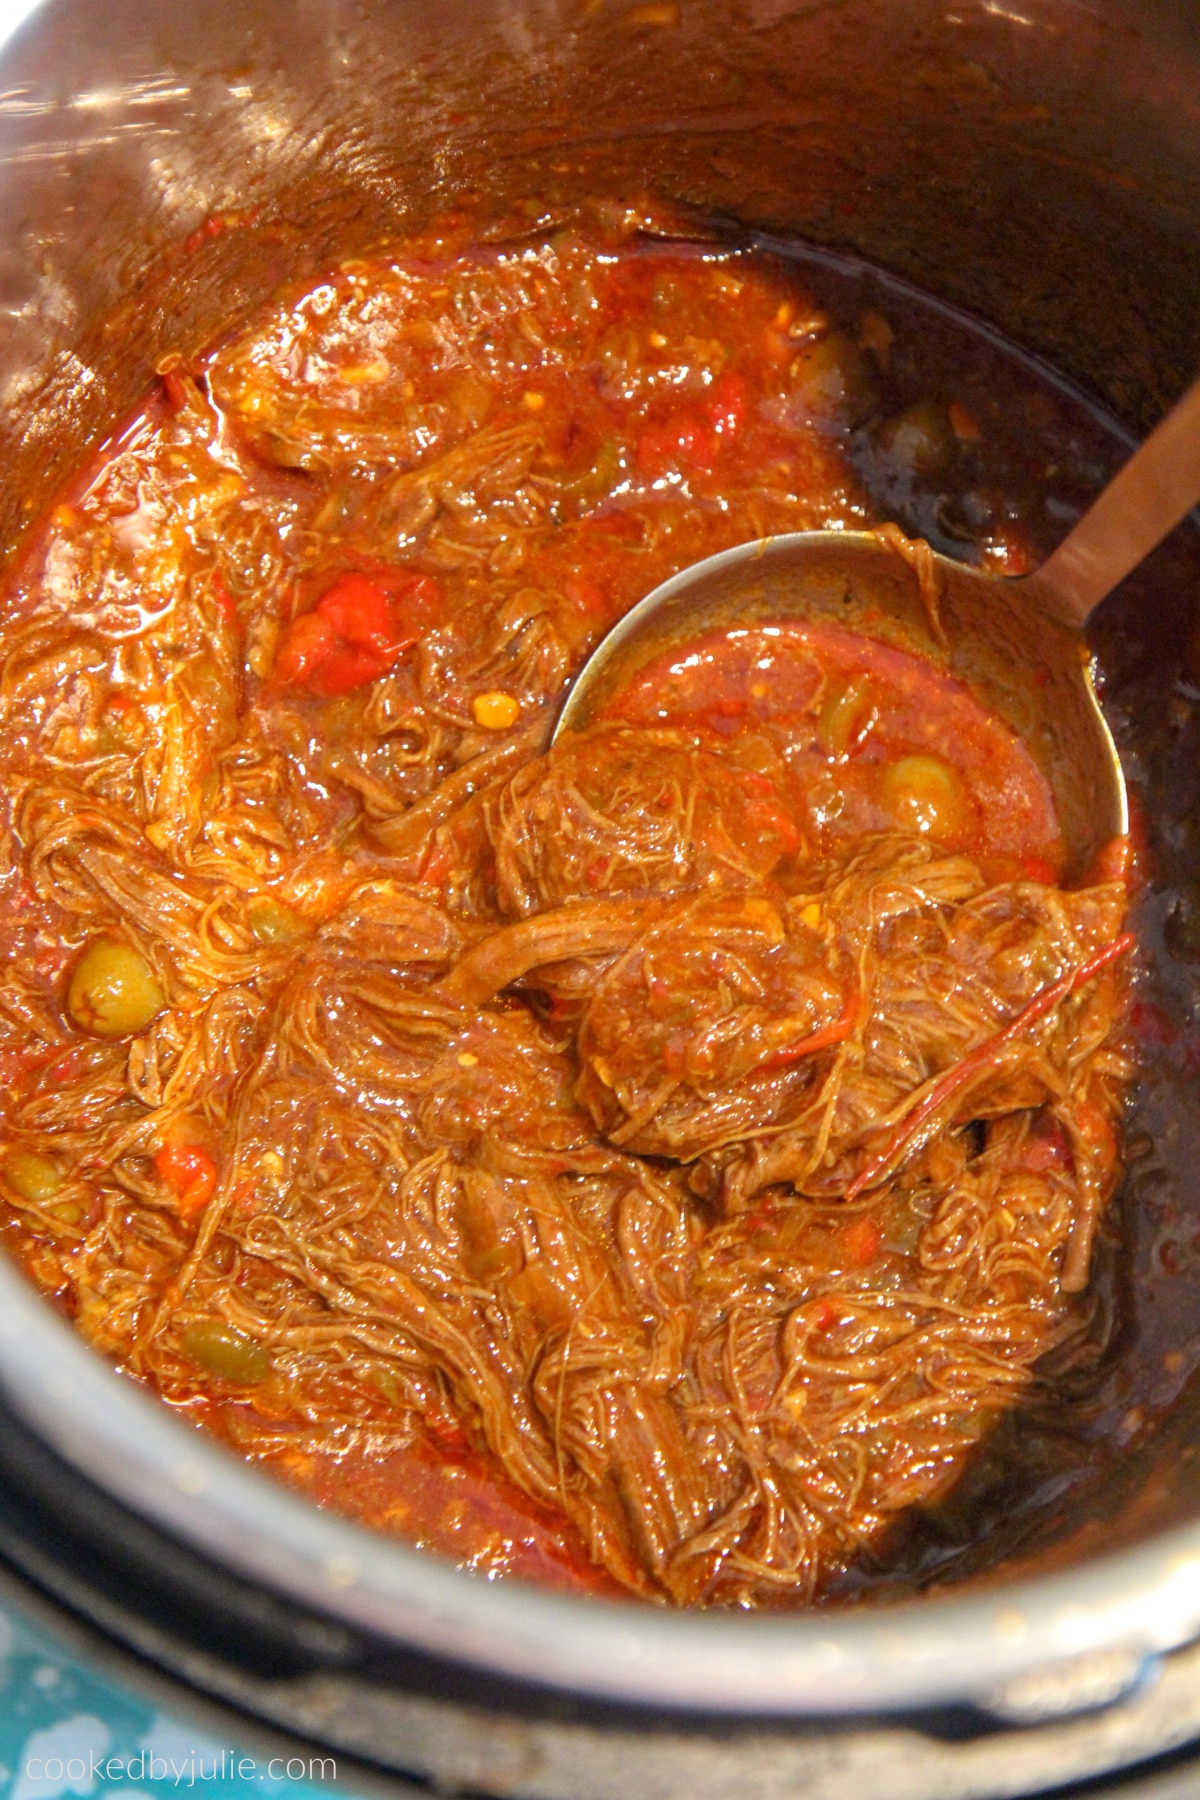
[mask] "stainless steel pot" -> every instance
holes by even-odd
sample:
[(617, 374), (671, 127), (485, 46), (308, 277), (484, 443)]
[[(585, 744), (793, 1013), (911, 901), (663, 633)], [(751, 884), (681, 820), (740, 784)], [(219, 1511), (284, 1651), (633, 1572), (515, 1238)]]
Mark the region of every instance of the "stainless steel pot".
[[(661, 0), (222, 0), (204, 9), (187, 0), (45, 0), (0, 50), (1, 540), (12, 547), (57, 483), (145, 391), (164, 351), (198, 349), (287, 275), (372, 241), (465, 193), (533, 202), (587, 192), (668, 194), (704, 211), (859, 253), (978, 313), (1089, 385), (1136, 429), (1153, 419), (1200, 365), (1200, 18), (1191, 0)], [(956, 1705), (1027, 1726), (1126, 1697), (1109, 1728), (1077, 1732), (1055, 1762), (972, 1775), (918, 1774), (893, 1793), (1010, 1792), (1141, 1757), (1200, 1733), (1200, 1657), (1175, 1658), (1155, 1695), (1144, 1685), (1163, 1657), (1200, 1635), (1200, 1486), (1187, 1472), (1200, 1398), (1184, 1396), (1158, 1432), (1062, 1536), (1055, 1566), (953, 1596), (812, 1616), (675, 1615), (481, 1582), (300, 1502), (196, 1436), (99, 1363), (11, 1270), (0, 1264), (0, 1389), (37, 1439), (161, 1540), (328, 1626), (328, 1643), (402, 1646), (513, 1682), (633, 1708), (829, 1721)], [(394, 1705), (402, 1683), (301, 1716), (261, 1694), (242, 1701), (397, 1766), (438, 1771), (437, 1730), (396, 1735)], [(843, 1762), (843, 1794), (878, 1784), (876, 1753)], [(505, 1772), (506, 1792), (558, 1792), (523, 1765)], [(759, 1769), (759, 1792), (792, 1792), (808, 1757), (773, 1777)], [(204, 222), (232, 213), (240, 228), (208, 233)]]

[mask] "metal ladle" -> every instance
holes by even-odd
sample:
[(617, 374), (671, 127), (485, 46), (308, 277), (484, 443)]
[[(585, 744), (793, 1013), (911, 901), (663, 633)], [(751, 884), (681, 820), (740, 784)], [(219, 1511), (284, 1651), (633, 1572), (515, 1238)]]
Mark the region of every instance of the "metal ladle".
[(554, 734), (585, 728), (612, 695), (659, 653), (684, 646), (708, 630), (799, 619), (829, 622), (916, 650), (965, 683), (1023, 739), (1047, 778), (1055, 799), (1071, 876), (1082, 876), (1105, 843), (1129, 830), (1124, 772), (1094, 691), (1091, 656), (1081, 632), (1094, 609), (1200, 500), (1200, 380), (1155, 428), (1040, 569), (1022, 577), (1007, 577), (980, 571), (910, 542), (897, 531), (818, 531), (780, 535), (739, 545), (688, 567), (653, 590), (604, 637), (582, 669), (565, 702)]

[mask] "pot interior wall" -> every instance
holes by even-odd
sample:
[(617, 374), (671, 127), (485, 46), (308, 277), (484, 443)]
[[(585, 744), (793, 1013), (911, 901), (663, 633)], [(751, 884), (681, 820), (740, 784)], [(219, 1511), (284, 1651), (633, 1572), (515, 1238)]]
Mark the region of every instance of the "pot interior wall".
[[(1112, 0), (1096, 11), (1069, 0), (769, 0), (664, 0), (628, 5), (611, 0), (237, 0), (205, 9), (177, 0), (112, 0), (102, 8), (51, 0), (7, 56), (0, 122), (0, 297), (11, 322), (0, 348), (1, 446), (9, 476), (0, 499), (0, 537), (7, 545), (86, 444), (139, 396), (160, 353), (202, 344), (267, 291), (278, 274), (372, 240), (470, 192), (497, 202), (660, 191), (697, 208), (856, 252), (982, 314), (1095, 389), (1136, 426), (1146, 425), (1200, 363), (1200, 21), (1187, 0)], [(208, 218), (250, 214), (252, 224), (184, 248)]]
[[(200, 349), (287, 275), (372, 243), (469, 194), (496, 205), (527, 201), (532, 229), (545, 208), (581, 195), (666, 195), (700, 212), (857, 253), (979, 314), (1095, 391), (1136, 430), (1146, 427), (1200, 366), (1200, 18), (1190, 0), (1112, 0), (1096, 11), (1067, 0), (546, 0), (234, 0), (201, 9), (187, 0), (109, 0), (103, 7), (53, 0), (0, 60), (0, 299), (9, 321), (0, 344), (1, 545), (11, 551), (63, 477), (145, 391), (162, 353)], [(1055, 1521), (1060, 1556), (1155, 1528), (1200, 1506), (1183, 1454), (1197, 1436), (1198, 1392), (1093, 1503), (1090, 1518)], [(237, 229), (204, 230), (219, 215), (237, 215)]]

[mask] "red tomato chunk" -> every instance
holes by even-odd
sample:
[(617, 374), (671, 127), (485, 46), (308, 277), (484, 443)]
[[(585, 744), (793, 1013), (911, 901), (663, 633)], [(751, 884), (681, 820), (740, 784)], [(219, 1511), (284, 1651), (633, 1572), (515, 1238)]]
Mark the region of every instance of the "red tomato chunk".
[(354, 570), (341, 575), (321, 597), (314, 611), (296, 619), (283, 635), (275, 661), (274, 678), (280, 684), (306, 687), (315, 696), (325, 698), (346, 694), (385, 675), (424, 632), (438, 622), (441, 614), (441, 591), (433, 577), (416, 571), (397, 569), (380, 572), (373, 578)]

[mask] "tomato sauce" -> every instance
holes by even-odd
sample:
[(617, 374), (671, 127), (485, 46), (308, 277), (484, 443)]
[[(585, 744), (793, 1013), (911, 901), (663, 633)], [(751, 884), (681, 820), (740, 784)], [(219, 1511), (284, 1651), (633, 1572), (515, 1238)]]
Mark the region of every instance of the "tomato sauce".
[[(589, 1558), (582, 1542), (564, 1527), (560, 1516), (524, 1497), (512, 1484), (499, 1480), (492, 1460), (461, 1445), (456, 1449), (443, 1448), (424, 1436), (406, 1448), (369, 1456), (330, 1457), (283, 1449), (262, 1459), (275, 1475), (319, 1503), (401, 1537), (413, 1547), (446, 1557), (489, 1578), (516, 1576), (553, 1589), (619, 1598), (622, 1588)], [(240, 1447), (236, 1424), (209, 1415), (204, 1424), (236, 1448)]]

